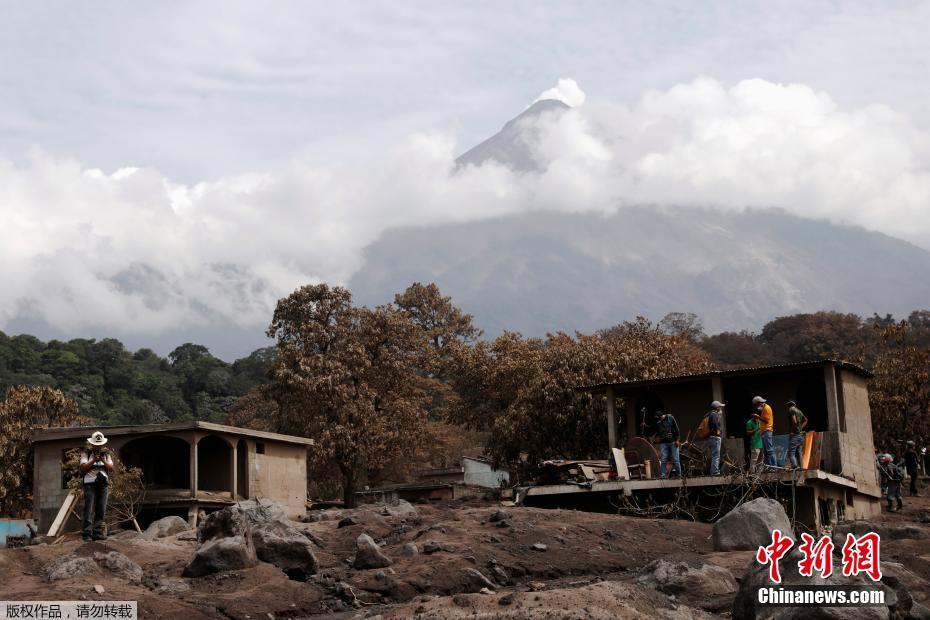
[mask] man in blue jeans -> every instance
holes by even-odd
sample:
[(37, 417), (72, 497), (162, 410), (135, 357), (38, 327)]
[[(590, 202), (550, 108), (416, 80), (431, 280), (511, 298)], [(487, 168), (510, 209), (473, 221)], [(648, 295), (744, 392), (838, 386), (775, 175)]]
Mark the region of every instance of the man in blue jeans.
[(710, 449), (710, 458), (709, 475), (714, 476), (720, 475), (720, 456), (722, 437), (722, 428), (721, 415), (724, 404), (716, 400), (711, 403), (711, 411), (704, 416), (708, 419), (707, 427), (709, 432), (707, 439), (707, 443)]
[(109, 475), (113, 472), (114, 466), (112, 458), (105, 446), (108, 440), (101, 431), (96, 431), (87, 440), (87, 445), (82, 452), (80, 460), (80, 471), (83, 475), (83, 486), (84, 502), (82, 536), (83, 541), (105, 540), (104, 522), (109, 491)]
[(673, 467), (673, 478), (680, 478), (681, 471), (679, 451), (680, 441), (680, 433), (677, 422), (673, 416), (657, 411), (655, 415), (655, 435), (658, 439), (660, 459), (659, 470), (659, 479), (665, 479), (667, 465), (671, 459)]

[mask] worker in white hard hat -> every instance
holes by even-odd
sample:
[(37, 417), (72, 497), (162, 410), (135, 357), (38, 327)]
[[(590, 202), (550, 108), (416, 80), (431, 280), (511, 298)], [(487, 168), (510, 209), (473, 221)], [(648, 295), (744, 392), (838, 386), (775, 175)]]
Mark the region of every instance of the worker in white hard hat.
[(109, 491), (109, 477), (114, 468), (113, 459), (106, 446), (108, 440), (101, 431), (96, 431), (88, 438), (80, 459), (80, 471), (83, 475), (83, 489), (84, 499), (82, 537), (84, 541), (105, 540), (104, 522)]

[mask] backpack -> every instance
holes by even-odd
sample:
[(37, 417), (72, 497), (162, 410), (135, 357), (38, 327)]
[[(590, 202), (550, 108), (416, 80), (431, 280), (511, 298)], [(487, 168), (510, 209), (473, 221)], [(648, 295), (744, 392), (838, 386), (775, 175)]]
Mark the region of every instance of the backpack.
[(697, 430), (697, 438), (702, 440), (708, 438), (710, 435), (709, 418), (706, 414), (703, 418)]

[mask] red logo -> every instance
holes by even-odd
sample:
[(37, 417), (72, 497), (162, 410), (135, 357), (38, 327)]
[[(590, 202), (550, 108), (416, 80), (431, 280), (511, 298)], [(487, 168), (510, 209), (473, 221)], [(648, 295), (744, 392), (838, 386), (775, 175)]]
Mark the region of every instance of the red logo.
[(779, 560), (793, 547), (794, 543), (792, 539), (783, 535), (779, 529), (772, 532), (772, 543), (768, 546), (760, 546), (757, 552), (756, 559), (760, 564), (770, 564), (769, 573), (770, 580), (776, 583), (781, 583), (781, 577), (778, 564)]
[[(853, 576), (863, 573), (867, 575), (874, 581), (880, 581), (882, 577), (880, 566), (880, 535), (872, 532), (858, 538), (852, 534), (848, 534), (842, 549), (842, 575)], [(816, 570), (824, 579), (833, 574), (833, 558), (834, 544), (828, 535), (817, 540), (808, 533), (801, 533), (802, 541), (798, 548), (803, 557), (798, 561), (799, 575), (811, 578)], [(782, 582), (779, 562), (794, 545), (794, 541), (779, 530), (773, 530), (771, 544), (759, 547), (756, 556), (756, 561), (763, 565), (769, 564), (769, 577), (772, 582), (777, 584)]]

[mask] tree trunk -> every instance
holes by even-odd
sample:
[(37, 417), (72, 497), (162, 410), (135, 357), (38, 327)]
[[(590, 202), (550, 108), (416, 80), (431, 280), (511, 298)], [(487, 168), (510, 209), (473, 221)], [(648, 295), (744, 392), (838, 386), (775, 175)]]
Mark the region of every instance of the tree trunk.
[(344, 508), (356, 508), (356, 479), (354, 471), (343, 470)]

